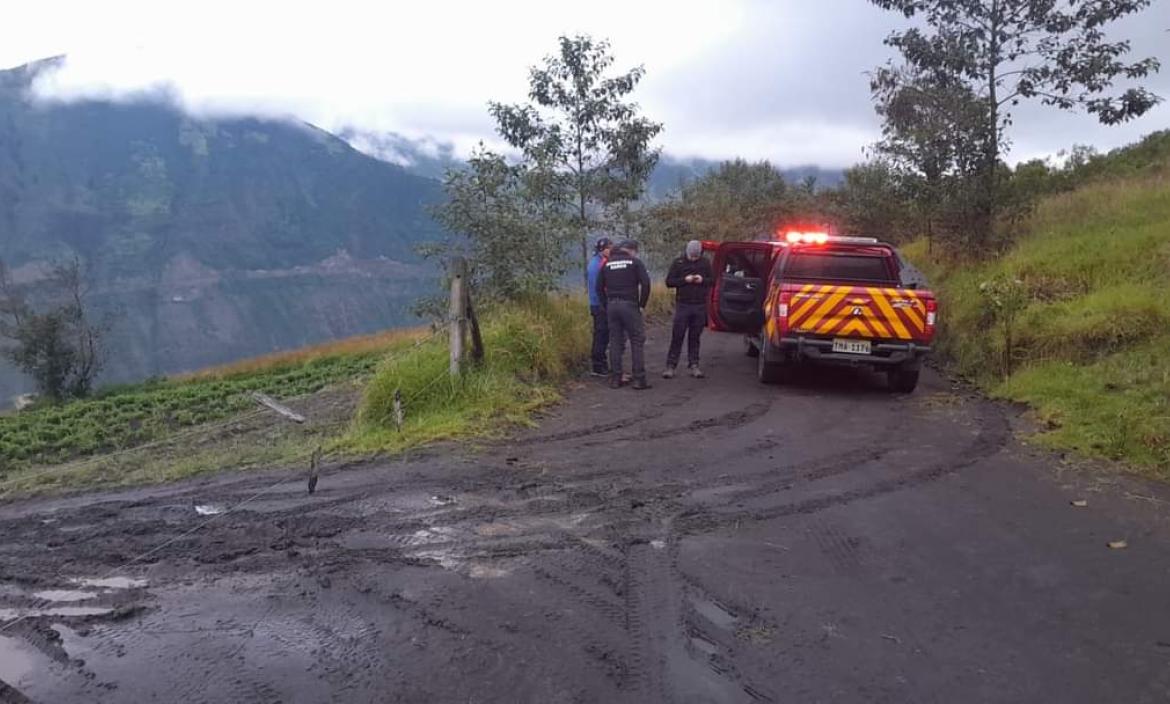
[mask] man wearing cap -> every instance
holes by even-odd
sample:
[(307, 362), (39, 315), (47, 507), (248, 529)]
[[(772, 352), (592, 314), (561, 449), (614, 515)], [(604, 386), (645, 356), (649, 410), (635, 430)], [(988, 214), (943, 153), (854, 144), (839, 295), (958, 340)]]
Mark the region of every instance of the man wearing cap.
[(605, 300), (598, 294), (597, 283), (599, 274), (611, 251), (612, 243), (608, 237), (601, 237), (596, 241), (594, 254), (587, 264), (587, 281), (590, 310), (593, 322), (593, 330), (591, 359), (592, 375), (597, 376), (607, 376), (609, 367), (606, 357), (609, 340), (609, 330)]
[(630, 341), (633, 384), (634, 389), (641, 390), (651, 388), (646, 379), (643, 353), (645, 338), (642, 311), (648, 302), (650, 293), (650, 278), (645, 265), (637, 258), (638, 244), (633, 240), (624, 240), (612, 249), (598, 275), (597, 290), (599, 300), (605, 301), (610, 335), (610, 385), (615, 389), (622, 385), (623, 355), (626, 336)]
[(673, 378), (680, 358), (683, 341), (687, 337), (687, 353), (689, 373), (695, 378), (705, 377), (699, 366), (700, 348), (700, 338), (707, 321), (707, 305), (708, 293), (713, 282), (713, 274), (710, 264), (702, 255), (702, 243), (696, 239), (687, 243), (684, 255), (673, 262), (666, 277), (666, 286), (676, 290), (676, 308), (673, 321), (672, 336), (663, 377), (667, 379)]

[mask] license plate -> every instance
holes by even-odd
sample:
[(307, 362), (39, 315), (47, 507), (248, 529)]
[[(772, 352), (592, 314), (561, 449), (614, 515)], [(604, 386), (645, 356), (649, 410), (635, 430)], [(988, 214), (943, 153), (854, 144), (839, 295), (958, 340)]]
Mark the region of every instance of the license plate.
[(837, 353), (860, 354), (871, 355), (871, 342), (866, 340), (833, 339), (832, 351)]

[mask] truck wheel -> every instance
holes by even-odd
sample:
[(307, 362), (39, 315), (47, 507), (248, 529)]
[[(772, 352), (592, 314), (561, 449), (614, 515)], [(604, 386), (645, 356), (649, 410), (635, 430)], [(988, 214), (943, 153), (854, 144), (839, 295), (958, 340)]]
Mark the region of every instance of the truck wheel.
[(918, 383), (920, 373), (918, 369), (911, 370), (896, 368), (888, 372), (888, 382), (890, 390), (899, 393), (909, 393), (914, 391)]
[(778, 384), (785, 380), (787, 370), (784, 364), (768, 361), (768, 354), (763, 350), (757, 349), (757, 377), (760, 382), (766, 384)]
[(743, 339), (746, 356), (753, 358), (758, 357), (760, 353), (756, 341), (751, 336), (745, 335)]

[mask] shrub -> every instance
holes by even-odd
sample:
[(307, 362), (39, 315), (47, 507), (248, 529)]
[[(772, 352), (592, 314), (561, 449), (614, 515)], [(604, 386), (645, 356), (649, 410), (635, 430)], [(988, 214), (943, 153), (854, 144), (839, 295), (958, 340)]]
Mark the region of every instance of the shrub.
[[(418, 346), (391, 354), (385, 359), (367, 387), (357, 418), (357, 431), (350, 440), (362, 449), (387, 449), (441, 438), (462, 436), (496, 427), (500, 421), (514, 423), (526, 421), (530, 411), (559, 398), (558, 384), (577, 371), (587, 355), (590, 331), (588, 309), (583, 301), (572, 297), (528, 298), (521, 303), (483, 311), (485, 358), (480, 366), (469, 367), (459, 379), (452, 379), (448, 374), (449, 352), (445, 339), (440, 335)], [(401, 434), (394, 426), (394, 392), (399, 391), (406, 409), (406, 424)]]

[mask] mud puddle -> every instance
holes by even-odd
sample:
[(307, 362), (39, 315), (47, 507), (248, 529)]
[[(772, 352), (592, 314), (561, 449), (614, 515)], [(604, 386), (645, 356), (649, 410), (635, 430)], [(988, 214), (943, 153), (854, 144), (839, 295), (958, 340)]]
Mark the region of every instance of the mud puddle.
[(12, 637), (0, 636), (0, 694), (4, 693), (2, 684), (7, 684), (19, 691), (33, 680), (35, 675), (46, 671), (53, 664), (48, 658), (23, 641)]
[(108, 615), (117, 607), (98, 604), (80, 604), (147, 586), (147, 580), (119, 576), (99, 578), (79, 578), (70, 580), (70, 584), (80, 588), (57, 588), (27, 592), (14, 585), (4, 585), (3, 594), (18, 601), (35, 601), (33, 605), (0, 605), (0, 621), (9, 621), (19, 619), (57, 616), (62, 617), (90, 617)]
[(718, 627), (725, 629), (733, 629), (739, 623), (739, 617), (717, 602), (691, 594), (689, 601), (696, 612)]
[(58, 607), (38, 608), (0, 608), (0, 621), (12, 621), (18, 619), (52, 616), (67, 617), (88, 617), (106, 615), (114, 611), (114, 607), (92, 607), (70, 606), (62, 606)]
[(32, 596), (39, 600), (55, 602), (73, 602), (84, 601), (97, 598), (101, 595), (97, 592), (80, 590), (58, 589), (35, 591)]
[(60, 638), (61, 647), (69, 658), (82, 661), (86, 660), (92, 651), (92, 649), (84, 638), (71, 628), (63, 624), (54, 624), (50, 627)]
[(116, 577), (92, 578), (82, 578), (73, 580), (74, 583), (84, 587), (112, 590), (121, 590), (141, 588), (148, 586), (148, 581), (144, 579), (140, 579), (115, 576)]

